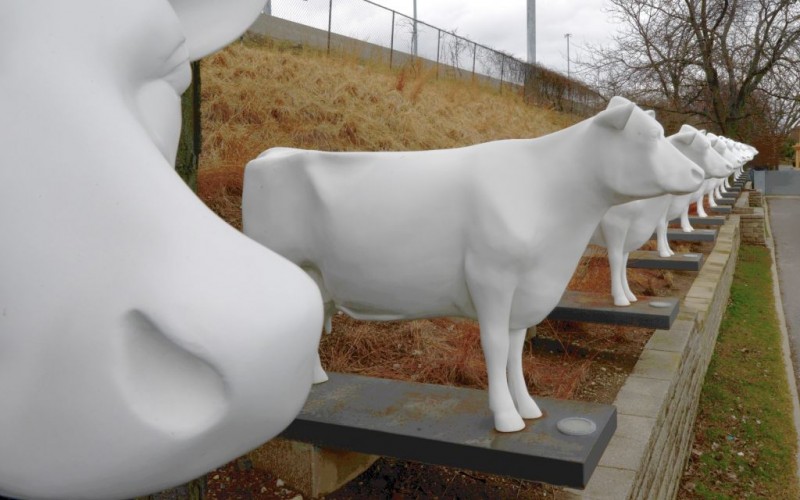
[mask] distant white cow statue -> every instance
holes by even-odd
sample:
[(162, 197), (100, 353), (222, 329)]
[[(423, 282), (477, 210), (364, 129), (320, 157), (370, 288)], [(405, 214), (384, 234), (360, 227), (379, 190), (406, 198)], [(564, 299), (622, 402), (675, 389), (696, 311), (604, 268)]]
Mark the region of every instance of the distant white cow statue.
[(713, 149), (729, 163), (729, 170), (721, 177), (710, 177), (705, 180), (700, 188), (689, 196), (689, 202), (681, 216), (681, 227), (684, 232), (691, 232), (695, 230), (691, 225), (688, 218), (689, 205), (695, 202), (698, 216), (702, 218), (708, 217), (703, 204), (704, 196), (709, 195), (709, 202), (711, 206), (717, 206), (713, 199), (713, 193), (717, 186), (733, 173), (735, 166), (735, 159), (728, 153), (726, 144), (718, 140), (718, 136), (708, 133), (706, 135)]
[[(702, 180), (702, 171), (664, 139), (662, 126), (631, 102), (615, 97), (604, 112), (564, 130), (536, 139), (498, 141), (457, 149), (416, 152), (337, 153), (277, 148), (265, 152), (246, 167), (243, 203), (244, 232), (304, 268), (319, 284), (328, 315), (339, 309), (358, 319), (391, 320), (444, 316), (477, 317), (488, 371), (490, 406), (497, 431), (509, 432), (524, 429), (524, 418), (538, 418), (542, 413), (528, 393), (522, 371), (521, 358), (526, 328), (543, 320), (557, 304), (600, 218), (610, 206), (643, 197), (695, 191)], [(325, 380), (320, 366), (318, 379)]]
[[(604, 215), (590, 242), (607, 248), (611, 279), (611, 292), (615, 306), (627, 306), (638, 300), (630, 290), (627, 278), (627, 262), (629, 253), (641, 247), (656, 231), (659, 245), (667, 245), (667, 220), (668, 211), (676, 198), (687, 198), (691, 195), (674, 196), (670, 193), (662, 196), (634, 201), (611, 207)], [(729, 171), (729, 164), (712, 150), (705, 136), (692, 127), (684, 126), (679, 132), (666, 139), (689, 159), (703, 169), (706, 178), (723, 175)]]
[(264, 0), (11, 0), (2, 2), (0, 17), (0, 296), (0, 495), (25, 498), (132, 498), (188, 481), (254, 448), (283, 430), (302, 408), (312, 382), (315, 357), (323, 316), (318, 287), (298, 268), (239, 233), (209, 211), (175, 173), (173, 167), (181, 122), (180, 95), (191, 80), (189, 63), (237, 38), (258, 15)]

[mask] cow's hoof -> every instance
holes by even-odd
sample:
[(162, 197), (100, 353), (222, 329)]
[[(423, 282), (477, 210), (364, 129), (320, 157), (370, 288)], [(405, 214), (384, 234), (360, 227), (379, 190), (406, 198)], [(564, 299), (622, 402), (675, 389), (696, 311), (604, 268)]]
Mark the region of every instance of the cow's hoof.
[(519, 402), (518, 407), (518, 411), (520, 415), (523, 419), (534, 419), (542, 417), (542, 413), (538, 406), (530, 396), (529, 396), (523, 400)]
[(628, 299), (631, 303), (639, 301), (638, 300), (631, 292), (630, 294), (626, 293), (626, 295)]
[(630, 306), (630, 302), (627, 298), (623, 297), (617, 298), (615, 296), (614, 301), (614, 305), (617, 306), (623, 307), (628, 306)]
[(670, 251), (663, 251), (659, 252), (659, 257), (663, 258), (667, 258), (672, 256), (674, 254)]
[(494, 414), (494, 419), (495, 429), (499, 432), (515, 432), (523, 430), (525, 428), (525, 424), (522, 418), (517, 411), (509, 411), (511, 412), (497, 413)]

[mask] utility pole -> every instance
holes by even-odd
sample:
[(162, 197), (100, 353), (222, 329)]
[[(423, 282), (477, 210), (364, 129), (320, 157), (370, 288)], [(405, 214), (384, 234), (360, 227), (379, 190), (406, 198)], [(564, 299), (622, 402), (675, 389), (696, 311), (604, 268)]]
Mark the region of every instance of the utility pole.
[(530, 64), (536, 64), (536, 16), (535, 12), (536, 10), (535, 6), (536, 2), (535, 0), (528, 0), (527, 5), (527, 62)]
[(413, 0), (413, 21), (412, 44), (412, 54), (415, 58), (418, 54), (417, 35), (418, 35), (417, 24), (417, 0)]
[(568, 80), (570, 77), (570, 38), (572, 35), (571, 33), (567, 33), (563, 36), (566, 38), (567, 42), (567, 72)]

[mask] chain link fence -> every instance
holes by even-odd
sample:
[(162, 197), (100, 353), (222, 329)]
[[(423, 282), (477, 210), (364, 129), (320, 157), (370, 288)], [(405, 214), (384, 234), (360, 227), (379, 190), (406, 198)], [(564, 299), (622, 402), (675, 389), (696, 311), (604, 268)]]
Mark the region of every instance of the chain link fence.
[(265, 3), (264, 14), (327, 32), (327, 50), (331, 50), (332, 36), (344, 37), (382, 48), (388, 52), (388, 64), (396, 67), (414, 58), (435, 65), (437, 74), (457, 78), (481, 79), (501, 88), (519, 89), (529, 101), (563, 111), (567, 111), (586, 116), (592, 115), (604, 106), (605, 101), (599, 94), (580, 82), (570, 79), (546, 68), (521, 61), (510, 55), (472, 41), (459, 35), (428, 24), (368, 0), (269, 0)]

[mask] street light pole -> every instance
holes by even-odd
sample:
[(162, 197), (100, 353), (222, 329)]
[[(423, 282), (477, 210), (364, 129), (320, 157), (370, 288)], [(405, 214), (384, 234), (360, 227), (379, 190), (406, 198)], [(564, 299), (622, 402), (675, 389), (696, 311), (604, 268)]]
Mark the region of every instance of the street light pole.
[(416, 57), (418, 55), (417, 36), (418, 32), (417, 27), (417, 0), (413, 0), (413, 21), (412, 44), (412, 55)]
[(570, 38), (572, 35), (571, 33), (567, 33), (563, 36), (566, 38), (567, 42), (567, 60), (568, 80), (570, 77)]
[(527, 62), (530, 64), (536, 64), (536, 59), (536, 4), (536, 0), (528, 0), (527, 5)]

